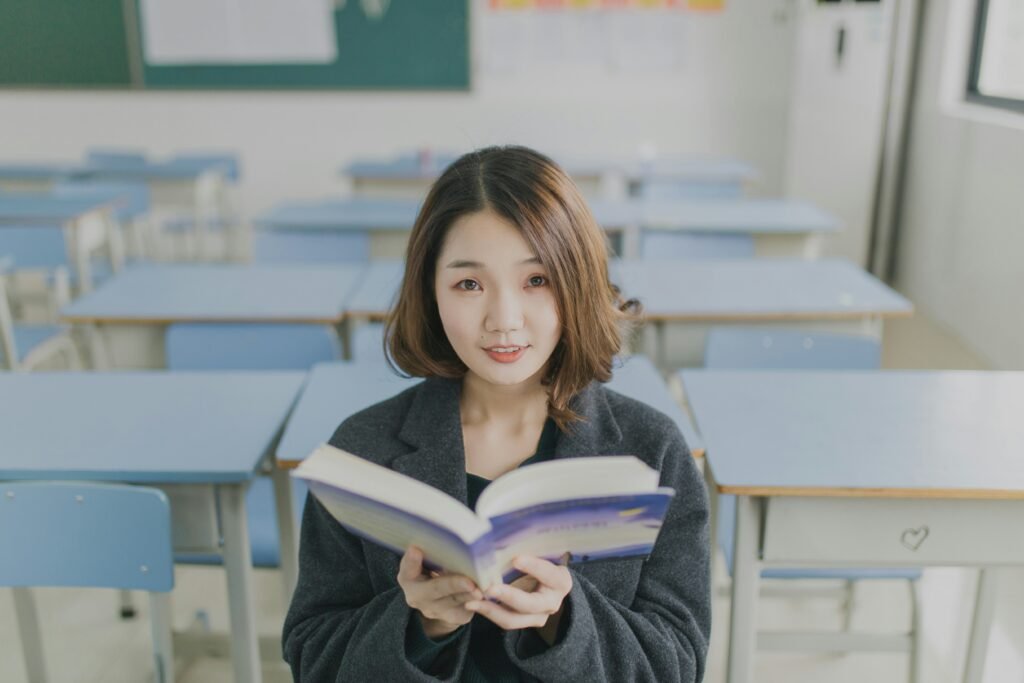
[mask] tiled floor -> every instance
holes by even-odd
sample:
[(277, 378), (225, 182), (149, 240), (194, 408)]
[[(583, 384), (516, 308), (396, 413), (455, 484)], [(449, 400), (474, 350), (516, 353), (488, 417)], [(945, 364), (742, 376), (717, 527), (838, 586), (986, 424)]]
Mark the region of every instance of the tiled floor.
[[(45, 638), (46, 657), (51, 679), (56, 683), (125, 683), (150, 680), (150, 646), (145, 595), (137, 594), (141, 615), (130, 623), (118, 620), (116, 595), (113, 591), (65, 589), (36, 590)], [(924, 655), (921, 683), (952, 683), (958, 679), (963, 660), (976, 574), (969, 570), (937, 569), (927, 571), (922, 583)], [(906, 656), (898, 654), (767, 654), (758, 655), (756, 680), (760, 683), (901, 683), (907, 680)], [(889, 368), (984, 368), (984, 364), (942, 329), (920, 316), (887, 323), (883, 363)], [(987, 661), (985, 683), (1024, 683), (1024, 570), (1003, 571), (995, 625)], [(183, 629), (192, 624), (197, 610), (206, 610), (212, 630), (227, 630), (227, 612), (223, 573), (217, 569), (182, 567), (177, 570), (174, 597), (175, 628)], [(905, 584), (880, 580), (857, 588), (853, 626), (866, 629), (901, 630), (909, 623), (909, 601)], [(827, 599), (789, 596), (763, 599), (761, 624), (771, 628), (839, 627), (838, 602)], [(23, 683), (25, 679), (9, 590), (0, 590), (0, 682)], [(261, 634), (278, 634), (284, 611), (278, 572), (257, 571), (255, 589)], [(713, 643), (706, 680), (712, 683), (724, 681), (724, 635), (728, 620), (728, 598), (716, 597)], [(228, 660), (204, 658), (179, 671), (178, 683), (226, 683), (233, 680)], [(263, 652), (265, 681), (274, 683), (292, 680), (277, 652)]]

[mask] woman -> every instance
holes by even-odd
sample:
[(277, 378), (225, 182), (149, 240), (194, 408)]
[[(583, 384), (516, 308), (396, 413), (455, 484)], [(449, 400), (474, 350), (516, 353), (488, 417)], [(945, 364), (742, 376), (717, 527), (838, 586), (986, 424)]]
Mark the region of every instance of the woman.
[(476, 586), (468, 577), (424, 571), (420, 549), (410, 547), (402, 558), (350, 534), (312, 497), (307, 500), (302, 526), (299, 581), (284, 628), (284, 653), (297, 681), (695, 681), (703, 676), (710, 626), (708, 511), (702, 480), (675, 422), (653, 408), (604, 388), (636, 302), (623, 302), (608, 277), (606, 240), (571, 180), (547, 157), (520, 146), (470, 152), (453, 163), (431, 188), (409, 238), (404, 279), (384, 337), (390, 361), (404, 373), (427, 380), (344, 421), (330, 443), (432, 485), (471, 506), (489, 481), (522, 465), (554, 458), (630, 454), (661, 471), (661, 484), (677, 491), (650, 557), (568, 566), (533, 557), (519, 557), (514, 565), (525, 575), (511, 585)]

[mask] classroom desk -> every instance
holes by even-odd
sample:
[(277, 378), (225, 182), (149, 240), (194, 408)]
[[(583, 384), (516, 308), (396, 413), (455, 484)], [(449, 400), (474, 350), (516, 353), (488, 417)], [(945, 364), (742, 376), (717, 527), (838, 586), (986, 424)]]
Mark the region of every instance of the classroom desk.
[[(283, 470), (295, 468), (318, 446), (328, 441), (339, 424), (354, 413), (388, 398), (414, 385), (420, 379), (406, 379), (397, 375), (380, 359), (370, 361), (325, 363), (314, 366), (276, 449), (276, 464)], [(703, 456), (703, 445), (688, 417), (674, 400), (657, 370), (645, 357), (633, 356), (616, 369), (609, 388), (647, 403), (673, 418), (695, 457)], [(292, 511), (291, 488), (276, 487), (278, 511)], [(281, 522), (281, 529), (290, 531), (290, 538), (297, 538), (298, 533), (295, 520), (288, 524)], [(292, 541), (285, 547), (285, 531), (282, 531), (282, 548), (298, 548)], [(292, 562), (297, 565), (297, 559), (292, 554)]]
[(70, 259), (79, 277), (79, 291), (88, 292), (93, 286), (90, 254), (95, 250), (104, 248), (115, 272), (123, 266), (124, 250), (120, 234), (113, 213), (115, 207), (109, 197), (66, 197), (54, 196), (47, 193), (28, 192), (6, 193), (0, 194), (0, 231), (5, 227), (58, 226), (63, 229)]
[[(229, 170), (225, 164), (203, 159), (182, 158), (142, 163), (108, 164), (85, 164), (74, 166), (69, 173), (70, 178), (109, 181), (141, 181), (149, 185), (152, 203), (155, 208), (170, 211), (186, 211), (192, 222), (200, 257), (210, 256), (209, 232), (216, 224), (227, 222), (232, 228), (231, 211), (227, 196), (228, 174)], [(240, 228), (229, 234), (228, 255), (230, 259), (239, 261), (247, 259), (249, 246), (244, 232)]]
[(404, 258), (407, 240), (420, 208), (420, 200), (357, 197), (349, 199), (334, 199), (286, 202), (277, 205), (254, 220), (257, 229), (270, 231), (305, 232), (335, 231), (368, 233), (370, 240), (370, 259), (389, 259)]
[[(743, 162), (721, 159), (682, 158), (642, 161), (580, 156), (555, 159), (586, 196), (616, 198), (642, 194), (644, 188), (654, 183), (686, 186), (688, 195), (697, 198), (708, 197), (737, 197), (742, 195), (744, 184), (757, 177), (756, 169)], [(426, 154), (408, 152), (386, 160), (359, 159), (341, 168), (341, 174), (351, 180), (353, 192), (366, 196), (379, 196), (423, 198), (431, 183), (460, 155), (453, 153), (428, 150)]]
[(311, 266), (253, 266), (218, 264), (186, 264), (182, 265), (150, 265), (133, 267), (62, 309), (62, 321), (81, 326), (86, 333), (94, 359), (101, 368), (164, 368), (164, 332), (167, 325), (178, 322), (260, 322), (340, 325), (344, 318), (346, 302), (363, 269), (363, 265)]
[(640, 298), (648, 321), (653, 322), (654, 338), (649, 333), (646, 342), (648, 351), (664, 368), (666, 326), (672, 324), (680, 326), (682, 357), (674, 360), (687, 366), (702, 364), (704, 341), (708, 326), (728, 324), (765, 324), (881, 336), (884, 318), (912, 315), (913, 307), (909, 301), (869, 274), (848, 262), (837, 260), (812, 261), (771, 259), (762, 259), (685, 261), (663, 260), (612, 262), (612, 277), (626, 296)]
[(59, 178), (67, 176), (72, 166), (68, 164), (37, 162), (6, 162), (0, 164), (0, 189), (7, 191), (25, 191), (36, 192), (48, 190)]
[[(672, 199), (650, 200), (624, 199), (598, 199), (587, 202), (598, 224), (622, 245), (618, 252), (625, 258), (636, 258), (640, 253), (640, 242), (645, 232), (666, 231), (753, 235), (756, 256), (815, 258), (819, 255), (824, 235), (837, 231), (841, 225), (835, 217), (809, 203), (789, 200), (702, 200)], [(255, 219), (256, 228), (263, 230), (296, 232), (333, 231), (369, 232), (371, 259), (404, 258), (406, 240), (420, 208), (419, 200), (357, 197), (280, 203)]]
[(5, 446), (0, 450), (0, 480), (54, 480), (111, 481), (161, 486), (172, 500), (173, 530), (176, 549), (222, 552), (224, 558), (231, 622), (231, 654), (237, 683), (258, 683), (261, 679), (258, 644), (253, 611), (251, 551), (246, 521), (245, 492), (263, 463), (268, 459), (306, 375), (292, 372), (162, 373), (0, 373), (0, 432)]
[(680, 376), (707, 450), (705, 471), (713, 502), (719, 493), (735, 494), (737, 506), (729, 650), (728, 683), (751, 682), (756, 633), (758, 585), (762, 566), (973, 566), (982, 568), (964, 678), (969, 683), (980, 681), (994, 602), (996, 566), (1024, 565), (1024, 544), (1007, 541), (1019, 538), (1024, 519), (1024, 423), (1019, 418), (1024, 399), (1024, 373), (943, 371), (909, 372), (753, 372), (683, 371)]

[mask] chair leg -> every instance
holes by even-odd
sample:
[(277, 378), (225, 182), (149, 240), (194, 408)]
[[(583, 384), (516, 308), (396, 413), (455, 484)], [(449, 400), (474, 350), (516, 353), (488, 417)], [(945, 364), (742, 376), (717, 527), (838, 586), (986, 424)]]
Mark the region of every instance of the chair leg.
[(911, 642), (909, 656), (909, 683), (919, 683), (920, 677), (920, 669), (922, 650), (921, 618), (920, 609), (920, 589), (918, 580), (914, 579), (908, 581), (911, 603)]
[(120, 590), (118, 594), (119, 600), (119, 611), (121, 619), (125, 620), (132, 619), (136, 616), (137, 612), (131, 592), (127, 590)]
[(44, 662), (41, 634), (35, 602), (30, 589), (26, 588), (13, 588), (14, 605), (28, 680), (32, 683), (45, 683), (47, 679)]
[(150, 592), (150, 603), (153, 653), (157, 683), (174, 683), (175, 679), (170, 596), (170, 592), (164, 593)]

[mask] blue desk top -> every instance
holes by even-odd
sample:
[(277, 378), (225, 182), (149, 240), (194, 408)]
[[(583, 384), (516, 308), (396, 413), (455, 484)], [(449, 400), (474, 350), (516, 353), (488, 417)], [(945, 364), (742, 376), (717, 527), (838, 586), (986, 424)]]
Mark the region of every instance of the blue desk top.
[[(756, 234), (826, 232), (838, 230), (841, 224), (834, 216), (808, 203), (786, 200), (625, 200), (595, 200), (588, 203), (598, 223), (609, 229), (637, 226), (644, 228)], [(257, 218), (256, 227), (269, 230), (411, 230), (421, 204), (415, 200), (360, 198), (344, 199), (329, 199), (281, 203)]]
[[(356, 412), (388, 398), (422, 380), (404, 379), (394, 374), (382, 360), (375, 360), (367, 362), (346, 362), (318, 364), (312, 369), (306, 386), (286, 427), (276, 453), (278, 463), (286, 467), (294, 467), (317, 447), (328, 440), (341, 422)], [(609, 388), (647, 403), (673, 418), (679, 427), (692, 451), (699, 455), (702, 451), (701, 442), (687, 417), (672, 397), (653, 365), (644, 357), (632, 357), (616, 370)]]
[(348, 295), (358, 280), (364, 265), (312, 266), (264, 266), (197, 264), (183, 265), (136, 266), (111, 279), (99, 288), (75, 301), (62, 311), (62, 317), (68, 322), (94, 322), (152, 324), (193, 321), (266, 322), (300, 322), (334, 324), (343, 318)]
[(0, 479), (63, 479), (159, 483), (238, 482), (251, 478), (263, 456), (268, 453), (304, 382), (305, 373), (284, 372), (178, 373), (154, 372), (150, 373), (0, 373)]
[(811, 261), (771, 259), (686, 261), (668, 260), (619, 261), (613, 267), (613, 278), (627, 296), (641, 299), (648, 316), (655, 319), (707, 321), (741, 319), (847, 319), (873, 315), (889, 316), (910, 314), (914, 308), (909, 301), (866, 272), (847, 262), (838, 260)]
[(705, 158), (691, 158), (681, 157), (629, 162), (623, 166), (626, 177), (632, 180), (688, 180), (702, 182), (743, 182), (757, 178), (758, 174), (755, 168), (748, 163), (736, 160)]
[(347, 303), (348, 314), (353, 316), (377, 318), (382, 317), (389, 311), (397, 296), (404, 272), (404, 261), (391, 261), (372, 261), (365, 267), (359, 283), (352, 291)]
[(70, 171), (71, 176), (77, 178), (111, 179), (164, 180), (194, 180), (204, 173), (219, 168), (227, 172), (226, 164), (208, 159), (182, 158), (156, 162), (112, 164), (84, 164), (73, 167)]
[(1024, 420), (1020, 419), (1024, 398), (1024, 372), (904, 371), (845, 372), (712, 371), (690, 370), (681, 373), (685, 391), (707, 449), (706, 458), (720, 490), (751, 495), (834, 495), (920, 497), (1024, 498)]
[(432, 151), (422, 163), (417, 153), (407, 153), (388, 160), (357, 160), (343, 167), (341, 172), (354, 178), (392, 180), (430, 180), (439, 176), (444, 169), (458, 158), (459, 154)]
[(13, 180), (55, 180), (68, 174), (72, 168), (73, 164), (44, 163), (28, 162), (0, 163), (0, 179)]
[(24, 192), (6, 193), (0, 194), (0, 224), (22, 223), (55, 222), (70, 221), (83, 215), (103, 208), (111, 204), (110, 197), (59, 197), (44, 193)]
[(257, 228), (271, 230), (352, 230), (356, 231), (379, 230), (393, 230), (406, 231), (411, 229), (420, 208), (420, 202), (414, 200), (359, 198), (350, 198), (281, 203), (255, 219)]
[(649, 229), (684, 230), (755, 234), (829, 232), (838, 231), (841, 225), (837, 217), (809, 203), (782, 199), (745, 199), (723, 200), (706, 199), (702, 200), (648, 200), (639, 202), (640, 226)]

